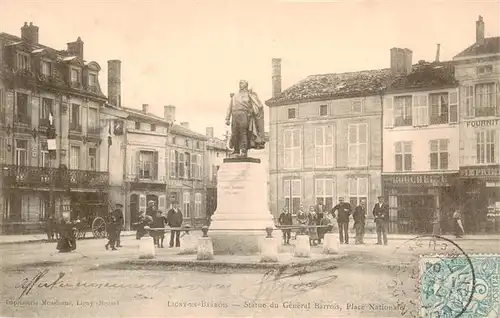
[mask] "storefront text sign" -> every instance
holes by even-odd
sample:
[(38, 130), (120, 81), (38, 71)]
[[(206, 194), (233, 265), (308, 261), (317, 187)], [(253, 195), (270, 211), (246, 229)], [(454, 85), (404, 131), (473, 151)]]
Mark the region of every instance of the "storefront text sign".
[(500, 124), (500, 119), (491, 119), (487, 120), (481, 120), (467, 121), (466, 123), (467, 127), (478, 127), (495, 126), (499, 126)]
[(460, 168), (460, 176), (463, 177), (469, 178), (486, 177), (500, 177), (500, 165), (496, 166), (494, 166), (482, 167), (478, 166), (474, 167), (464, 167)]
[(417, 184), (436, 185), (434, 186), (443, 185), (449, 185), (450, 181), (450, 176), (446, 175), (432, 175), (426, 174), (428, 175), (396, 175), (384, 176), (385, 181), (393, 184), (402, 185), (413, 184)]

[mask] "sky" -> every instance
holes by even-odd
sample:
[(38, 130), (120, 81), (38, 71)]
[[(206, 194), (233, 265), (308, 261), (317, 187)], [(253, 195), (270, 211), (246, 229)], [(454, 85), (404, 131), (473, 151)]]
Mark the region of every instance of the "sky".
[(58, 49), (66, 49), (66, 44), (80, 37), (84, 42), (84, 60), (97, 62), (102, 68), (99, 78), (102, 90), (107, 94), (107, 60), (118, 59), (122, 61), (122, 106), (140, 109), (142, 104), (148, 104), (151, 112), (163, 118), (163, 105), (176, 105), (176, 122), (188, 121), (192, 130), (204, 133), (206, 127), (214, 127), (216, 136), (222, 136), (225, 131), (224, 119), (231, 92), (237, 92), (239, 79), (246, 79), (263, 102), (271, 97), (271, 58), (282, 58), (282, 90), (313, 74), (336, 73), (389, 67), (390, 47), (410, 48), (413, 52), (413, 62), (434, 60), (437, 42), (441, 44), (440, 56), (442, 61), (450, 59), (475, 41), (475, 22), (480, 14), (485, 19), (485, 36), (498, 36), (500, 32), (500, 0), (466, 1), (457, 0), (441, 1), (417, 0), (362, 1), (348, 0), (341, 1), (209, 0), (106, 1), (46, 0), (36, 1), (0, 0), (0, 31), (20, 36), (20, 29), (24, 22), (32, 22), (39, 27), (39, 43)]

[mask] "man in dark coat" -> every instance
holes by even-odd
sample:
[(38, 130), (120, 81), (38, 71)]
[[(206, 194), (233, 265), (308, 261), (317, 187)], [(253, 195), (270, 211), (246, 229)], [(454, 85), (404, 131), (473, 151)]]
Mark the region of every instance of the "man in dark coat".
[[(152, 228), (164, 228), (167, 223), (166, 219), (162, 212), (163, 211), (158, 210), (156, 215), (153, 219), (152, 226)], [(154, 230), (152, 231), (152, 235), (154, 239), (154, 244), (160, 248), (164, 248), (163, 244), (165, 235), (165, 231), (161, 229), (162, 230)]]
[[(283, 208), (283, 212), (280, 215), (278, 220), (278, 224), (281, 226), (286, 227), (292, 226), (293, 224), (292, 216), (290, 212), (286, 206)], [(283, 229), (282, 231), (283, 235), (284, 245), (288, 245), (291, 243), (289, 243), (291, 235), (291, 229)]]
[(117, 226), (118, 224), (115, 218), (112, 214), (107, 217), (106, 228), (108, 238), (108, 242), (105, 246), (106, 250), (108, 250), (110, 246), (112, 250), (117, 250), (115, 246), (117, 238)]
[(351, 214), (352, 209), (350, 203), (344, 202), (344, 198), (340, 196), (339, 202), (332, 210), (332, 215), (337, 218), (337, 221), (339, 229), (339, 236), (340, 244), (349, 244), (349, 235), (348, 231), (349, 225), (349, 218)]
[(121, 232), (123, 229), (124, 223), (124, 219), (122, 210), (123, 206), (122, 204), (115, 204), (115, 209), (112, 214), (115, 219), (116, 235), (116, 247), (122, 247), (120, 243), (120, 238)]
[(361, 199), (359, 204), (355, 209), (353, 214), (354, 226), (356, 233), (355, 245), (356, 244), (364, 244), (363, 240), (365, 231), (366, 206), (366, 201), (365, 199)]
[[(174, 228), (178, 228), (182, 226), (183, 218), (182, 212), (179, 210), (177, 201), (176, 203), (174, 201), (172, 209), (169, 210), (167, 216), (167, 223), (169, 227)], [(180, 230), (171, 230), (170, 241), (170, 245), (169, 243), (170, 248), (172, 248), (174, 244), (174, 235), (175, 237), (175, 245), (176, 247), (180, 247)]]
[(156, 209), (155, 202), (152, 200), (151, 199), (148, 203), (146, 210), (146, 215), (151, 216), (149, 217), (154, 218), (156, 214)]
[(379, 202), (374, 206), (373, 212), (374, 220), (376, 225), (377, 237), (377, 244), (380, 245), (382, 244), (382, 236), (384, 245), (387, 245), (387, 228), (389, 220), (389, 208), (388, 204), (384, 202), (384, 197), (380, 196), (378, 198)]

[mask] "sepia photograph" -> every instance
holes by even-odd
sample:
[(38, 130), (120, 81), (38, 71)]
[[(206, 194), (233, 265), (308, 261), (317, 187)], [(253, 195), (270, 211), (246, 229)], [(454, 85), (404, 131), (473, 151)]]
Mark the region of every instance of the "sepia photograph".
[(0, 0), (0, 317), (397, 317), (500, 318), (500, 0), (358, 0), (85, 0)]

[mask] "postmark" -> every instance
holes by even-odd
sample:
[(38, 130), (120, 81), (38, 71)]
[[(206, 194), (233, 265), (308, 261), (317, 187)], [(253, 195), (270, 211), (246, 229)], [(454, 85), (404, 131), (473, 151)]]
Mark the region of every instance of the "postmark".
[(443, 255), (421, 256), (420, 261), (420, 275), (419, 279), (420, 289), (420, 317), (498, 317), (500, 264), (500, 255), (485, 255), (453, 256), (442, 254)]

